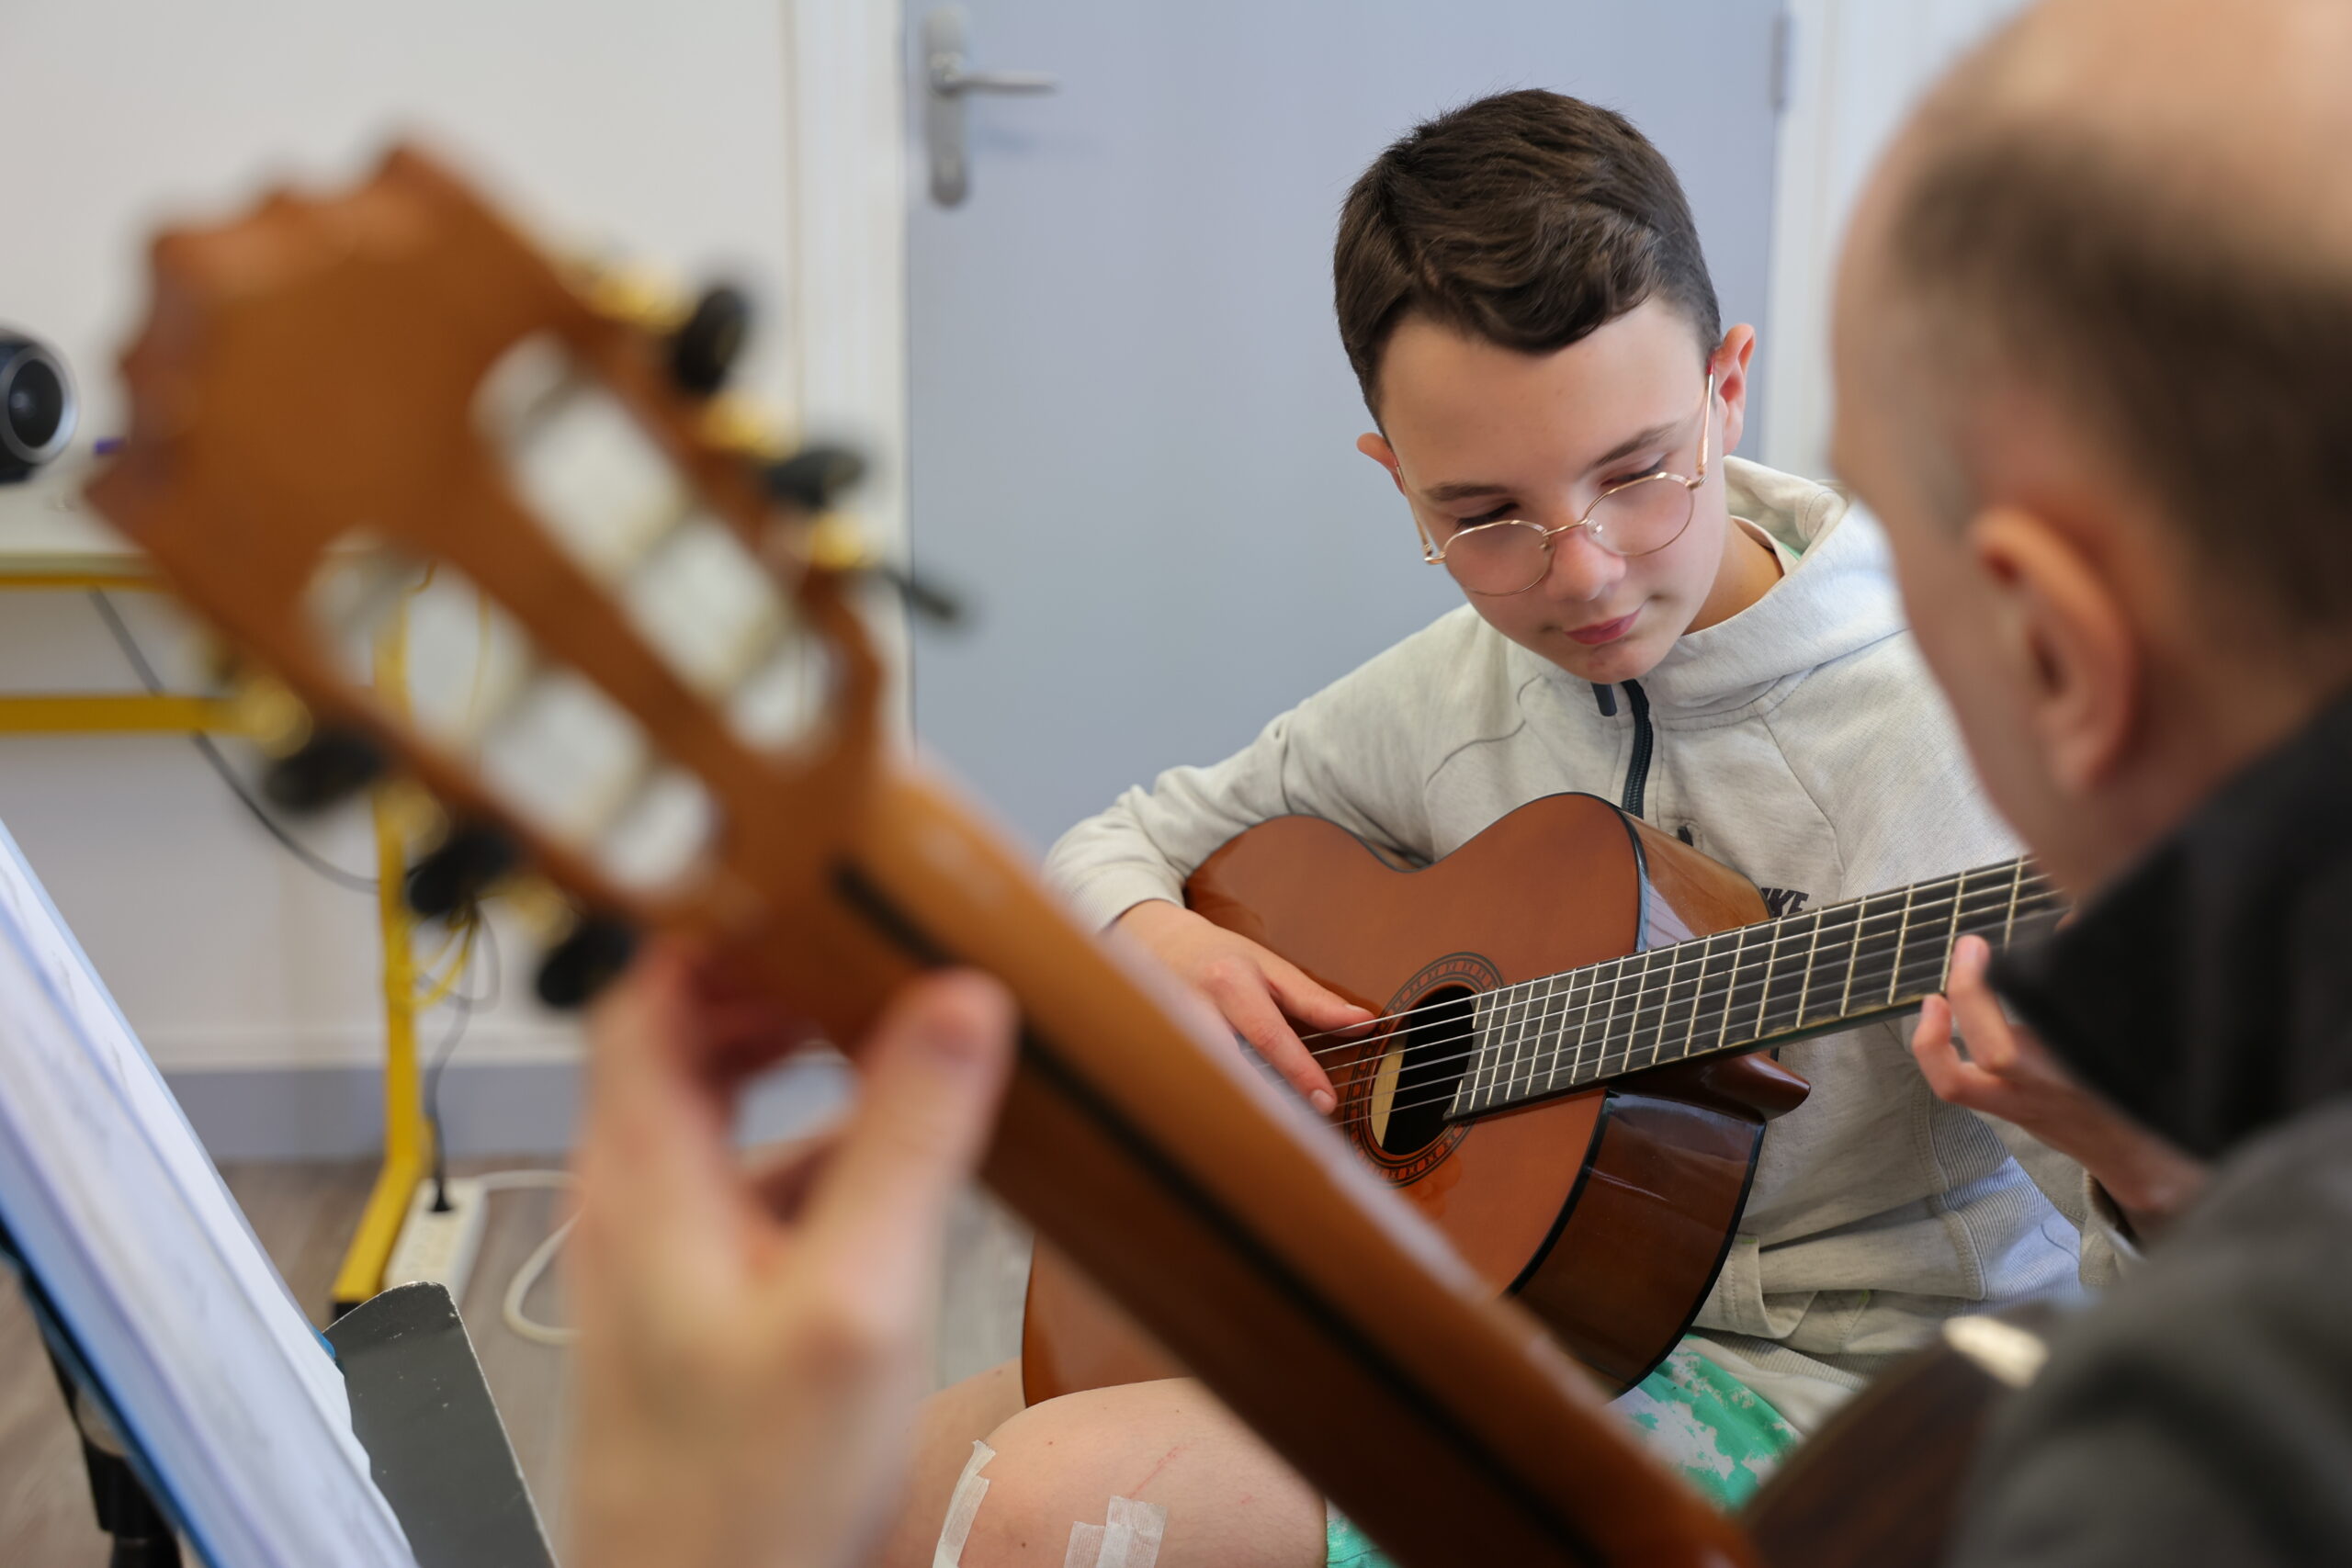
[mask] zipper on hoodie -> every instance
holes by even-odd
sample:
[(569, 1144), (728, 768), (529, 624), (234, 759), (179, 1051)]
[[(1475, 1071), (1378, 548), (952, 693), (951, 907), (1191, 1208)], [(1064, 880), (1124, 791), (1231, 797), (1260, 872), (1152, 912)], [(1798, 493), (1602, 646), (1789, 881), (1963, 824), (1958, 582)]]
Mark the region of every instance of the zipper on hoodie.
[[(1623, 683), (1632, 710), (1635, 734), (1620, 806), (1629, 816), (1643, 817), (1646, 781), (1654, 748), (1654, 730), (1650, 719), (1650, 704), (1638, 681), (1629, 680)], [(1595, 685), (1596, 702), (1603, 716), (1613, 717), (1617, 709), (1612, 689), (1608, 685)]]

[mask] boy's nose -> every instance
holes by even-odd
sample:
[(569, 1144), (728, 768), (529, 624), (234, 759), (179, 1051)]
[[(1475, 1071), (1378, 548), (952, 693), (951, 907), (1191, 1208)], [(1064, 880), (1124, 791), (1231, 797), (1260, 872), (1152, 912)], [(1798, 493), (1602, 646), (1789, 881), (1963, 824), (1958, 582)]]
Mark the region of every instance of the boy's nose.
[(1584, 603), (1600, 598), (1622, 580), (1627, 569), (1625, 558), (1602, 548), (1593, 541), (1588, 529), (1577, 527), (1553, 536), (1550, 567), (1541, 587), (1545, 595), (1561, 603)]

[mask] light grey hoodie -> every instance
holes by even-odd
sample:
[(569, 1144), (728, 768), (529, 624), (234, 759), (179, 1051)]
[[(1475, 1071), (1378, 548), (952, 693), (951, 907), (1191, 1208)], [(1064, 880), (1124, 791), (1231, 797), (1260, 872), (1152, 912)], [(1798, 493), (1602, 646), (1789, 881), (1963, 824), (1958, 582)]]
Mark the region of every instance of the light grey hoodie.
[[(1492, 629), (1465, 604), (1275, 718), (1249, 747), (1213, 767), (1172, 769), (1070, 830), (1048, 854), (1047, 875), (1099, 926), (1148, 898), (1181, 899), (1182, 879), (1217, 847), (1250, 826), (1289, 812), (1318, 816), (1419, 863), (1446, 855), (1511, 809), (1544, 795), (1580, 790), (1616, 800), (1755, 881), (1780, 914), (2012, 858), (2019, 850), (1978, 795), (1949, 716), (1905, 628), (1879, 525), (1830, 489), (1734, 458), (1724, 465), (1731, 512), (1770, 536), (1785, 575), (1761, 600), (1725, 622), (1685, 636), (1641, 682), (1598, 691)], [(1907, 1052), (1905, 1026), (1882, 1023), (1787, 1046), (1781, 1058), (1813, 1084), (1806, 1102), (1770, 1125), (1740, 1232), (1696, 1325), (1695, 1348), (1750, 1383), (1802, 1431), (1890, 1357), (1927, 1343), (1941, 1318), (2105, 1281), (2128, 1247), (2081, 1168), (2018, 1131), (1936, 1100)], [(1646, 770), (1634, 768), (1641, 726), (1655, 738)]]

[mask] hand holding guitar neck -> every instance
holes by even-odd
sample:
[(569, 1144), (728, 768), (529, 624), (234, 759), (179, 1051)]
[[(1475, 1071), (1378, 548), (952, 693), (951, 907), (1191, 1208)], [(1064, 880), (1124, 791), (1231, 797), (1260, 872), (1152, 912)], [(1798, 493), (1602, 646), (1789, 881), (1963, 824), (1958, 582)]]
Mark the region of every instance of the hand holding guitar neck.
[(576, 1354), (569, 1540), (578, 1567), (830, 1568), (853, 1562), (875, 1534), (884, 1480), (902, 1465), (949, 1201), (979, 1156), (1011, 1063), (1012, 1011), (1001, 988), (975, 975), (931, 976), (910, 986), (858, 1053), (866, 1071), (859, 1107), (839, 1133), (763, 1168), (744, 1169), (729, 1141), (741, 1087), (795, 1041), (794, 1020), (775, 998), (728, 994), (680, 951), (657, 950), (598, 1008), (585, 1128), (576, 1162), (581, 1206), (565, 1273), (581, 1335)]
[(2143, 1236), (2188, 1205), (2203, 1189), (2206, 1167), (2163, 1138), (2141, 1126), (2074, 1079), (2030, 1031), (2010, 1021), (1985, 977), (1991, 952), (1982, 938), (1970, 937), (1956, 945), (1945, 995), (1927, 997), (1912, 1036), (1912, 1049), (1931, 1088), (1943, 1100), (2012, 1122), (2079, 1164), (2104, 1189)]

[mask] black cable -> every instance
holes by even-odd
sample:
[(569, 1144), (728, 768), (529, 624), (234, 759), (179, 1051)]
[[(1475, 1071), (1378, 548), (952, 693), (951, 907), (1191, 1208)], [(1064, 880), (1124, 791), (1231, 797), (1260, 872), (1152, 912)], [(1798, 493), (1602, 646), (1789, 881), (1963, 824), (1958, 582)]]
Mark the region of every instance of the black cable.
[(445, 999), (454, 1006), (455, 1014), (425, 1072), (424, 1089), (425, 1118), (433, 1134), (434, 1155), (432, 1177), (435, 1186), (434, 1213), (446, 1213), (450, 1206), (447, 1195), (447, 1147), (438, 1103), (438, 1092), (443, 1073), (464, 1036), (475, 1010), (495, 1008), (503, 993), (503, 961), (493, 931), (478, 904), (469, 916), (475, 927), (470, 940), (480, 940), (488, 958), (485, 991), (478, 997), (454, 987)]
[[(209, 735), (198, 730), (189, 736), (194, 745), (243, 807), (279, 844), (318, 875), (345, 888), (372, 895), (378, 891), (378, 880), (356, 874), (336, 866), (297, 840), (252, 793)], [(165, 687), (124, 621), (103, 590), (91, 590), (88, 597), (149, 694), (163, 695)]]

